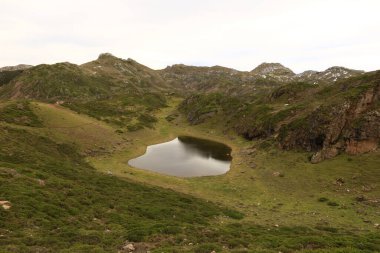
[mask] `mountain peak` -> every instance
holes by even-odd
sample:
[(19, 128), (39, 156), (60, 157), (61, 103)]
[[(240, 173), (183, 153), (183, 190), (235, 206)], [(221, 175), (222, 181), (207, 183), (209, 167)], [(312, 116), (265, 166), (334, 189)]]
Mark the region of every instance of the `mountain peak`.
[(107, 59), (119, 59), (119, 58), (110, 53), (106, 52), (107, 53), (102, 53), (98, 56), (98, 60)]
[(251, 71), (251, 73), (259, 75), (267, 75), (271, 74), (278, 75), (295, 75), (295, 73), (293, 71), (279, 63), (268, 63), (264, 62)]
[(33, 67), (32, 65), (20, 64), (19, 65), (13, 66), (8, 66), (2, 67), (0, 68), (0, 72), (4, 71), (8, 71), (23, 70)]

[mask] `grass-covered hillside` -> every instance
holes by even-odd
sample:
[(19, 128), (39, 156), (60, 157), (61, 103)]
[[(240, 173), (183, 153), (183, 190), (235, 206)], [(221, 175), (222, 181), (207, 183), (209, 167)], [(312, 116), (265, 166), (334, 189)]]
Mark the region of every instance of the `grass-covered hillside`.
[[(130, 59), (125, 60), (103, 53), (94, 61), (81, 65), (61, 63), (0, 71), (0, 252), (98, 252), (171, 253), (177, 252), (200, 253), (254, 252), (271, 253), (311, 252), (355, 253), (380, 252), (380, 198), (379, 171), (380, 106), (380, 72), (363, 73), (342, 68), (332, 68), (322, 72), (307, 72), (298, 75), (280, 64), (263, 64), (249, 73), (221, 67), (195, 67), (177, 65), (161, 70), (153, 70)], [(232, 148), (231, 169), (224, 175), (194, 178), (178, 178), (131, 167), (127, 161), (144, 153), (148, 145), (169, 141), (181, 135), (199, 137), (221, 142)]]
[[(239, 214), (231, 210), (182, 194), (133, 182), (97, 172), (85, 162), (75, 146), (65, 143), (58, 143), (44, 135), (40, 124), (24, 127), (18, 125), (0, 123), (0, 205), (0, 252), (115, 252), (123, 247), (126, 241), (137, 243), (146, 241), (137, 247), (145, 248), (170, 246), (186, 237), (192, 240), (196, 239), (197, 233), (223, 215), (234, 217)], [(2, 207), (10, 205), (9, 209)]]
[(0, 88), (0, 99), (27, 99), (59, 104), (74, 110), (122, 127), (128, 127), (131, 131), (147, 127), (152, 127), (155, 121), (152, 111), (165, 106), (168, 89), (166, 84), (158, 73), (132, 60), (123, 60), (108, 54), (101, 54), (97, 60), (80, 66), (68, 63), (59, 63), (51, 65), (39, 65), (16, 73), (0, 72), (0, 79), (3, 84)]

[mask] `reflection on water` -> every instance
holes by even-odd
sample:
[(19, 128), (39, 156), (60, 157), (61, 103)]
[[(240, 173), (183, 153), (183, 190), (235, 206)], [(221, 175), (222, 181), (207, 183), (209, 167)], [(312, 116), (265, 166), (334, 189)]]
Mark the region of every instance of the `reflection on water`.
[(217, 142), (186, 136), (179, 136), (179, 137), (169, 142), (148, 146), (145, 154), (129, 161), (129, 165), (138, 168), (154, 171), (159, 173), (181, 177), (191, 177), (217, 175), (224, 174), (229, 170), (231, 158), (231, 148), (223, 144)]

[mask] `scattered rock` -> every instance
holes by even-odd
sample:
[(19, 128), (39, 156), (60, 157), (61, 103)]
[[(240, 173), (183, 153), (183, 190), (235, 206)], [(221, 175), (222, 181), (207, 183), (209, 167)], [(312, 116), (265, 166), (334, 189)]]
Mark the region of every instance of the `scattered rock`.
[(329, 148), (323, 149), (320, 151), (319, 151), (312, 156), (310, 161), (314, 164), (318, 163), (326, 159), (329, 159), (334, 157), (338, 155), (339, 153), (339, 149), (335, 147), (331, 147)]
[(335, 180), (335, 184), (341, 186), (342, 186), (345, 182), (343, 178), (339, 178)]
[(39, 179), (37, 181), (40, 186), (45, 186), (45, 180)]
[(131, 243), (126, 242), (128, 243), (124, 246), (123, 245), (123, 250), (126, 250), (130, 252), (134, 251), (135, 249), (134, 245)]
[(375, 223), (374, 226), (376, 228), (380, 228), (380, 224), (379, 223)]
[(248, 148), (241, 151), (242, 156), (243, 155), (254, 155), (256, 152), (256, 148)]
[(12, 205), (11, 204), (9, 201), (0, 201), (0, 206), (5, 210), (6, 210), (10, 209)]
[(355, 200), (359, 202), (363, 202), (368, 200), (367, 199), (365, 196), (362, 195), (355, 198)]
[(367, 186), (363, 185), (362, 187), (362, 191), (366, 192), (370, 192), (372, 189), (372, 187), (371, 186)]
[(280, 172), (276, 171), (277, 172), (273, 172), (272, 175), (276, 177), (284, 177), (284, 174)]

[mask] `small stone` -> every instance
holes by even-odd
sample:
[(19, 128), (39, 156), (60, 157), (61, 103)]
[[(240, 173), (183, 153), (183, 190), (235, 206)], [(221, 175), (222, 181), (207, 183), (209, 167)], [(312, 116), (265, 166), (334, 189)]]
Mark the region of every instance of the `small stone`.
[(131, 243), (126, 244), (123, 248), (124, 250), (133, 251), (135, 250), (135, 248), (133, 244)]
[(368, 199), (364, 196), (362, 195), (360, 196), (359, 196), (355, 198), (357, 200), (355, 201), (361, 202), (365, 201)]
[(11, 208), (11, 203), (8, 201), (0, 201), (0, 206), (5, 210), (7, 210)]
[(343, 178), (340, 178), (336, 179), (336, 184), (341, 186), (341, 184), (342, 186), (345, 182)]

